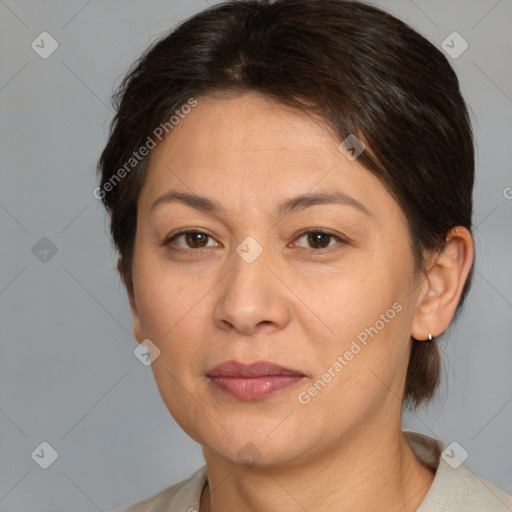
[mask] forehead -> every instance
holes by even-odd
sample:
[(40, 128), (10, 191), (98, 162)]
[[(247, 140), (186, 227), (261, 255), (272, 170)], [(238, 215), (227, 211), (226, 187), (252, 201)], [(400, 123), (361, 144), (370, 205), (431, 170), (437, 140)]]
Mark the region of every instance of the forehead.
[(218, 160), (224, 164), (244, 159), (249, 152), (251, 159), (266, 158), (266, 154), (280, 152), (280, 156), (284, 161), (291, 160), (296, 164), (302, 158), (306, 159), (303, 163), (303, 167), (310, 166), (329, 146), (337, 144), (325, 123), (302, 111), (283, 105), (256, 93), (245, 93), (236, 95), (222, 96), (206, 96), (198, 98), (196, 107), (183, 117), (166, 138), (154, 151), (155, 158), (172, 151), (174, 157), (179, 156), (181, 147), (185, 146), (187, 160), (204, 164), (204, 157), (209, 156), (208, 164), (213, 167)]
[(281, 201), (285, 198), (304, 193), (331, 190), (338, 190), (365, 203), (370, 210), (381, 201), (384, 207), (395, 207), (394, 201), (377, 178), (356, 161), (349, 161), (339, 149), (339, 141), (324, 122), (301, 111), (280, 104), (256, 93), (225, 97), (201, 97), (197, 99), (197, 106), (184, 116), (165, 139), (152, 151), (146, 184), (140, 198), (147, 209), (157, 196), (172, 188), (183, 192), (204, 195), (215, 195), (221, 203), (230, 204), (236, 202), (239, 207), (255, 202), (261, 204)]

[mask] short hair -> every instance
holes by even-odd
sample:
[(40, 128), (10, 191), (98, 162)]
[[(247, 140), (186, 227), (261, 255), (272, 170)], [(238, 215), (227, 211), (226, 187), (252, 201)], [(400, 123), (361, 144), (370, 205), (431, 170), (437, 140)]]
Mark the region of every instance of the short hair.
[[(358, 1), (336, 0), (231, 0), (208, 8), (186, 20), (151, 46), (132, 67), (114, 94), (115, 116), (111, 124), (109, 138), (98, 162), (101, 184), (97, 190), (110, 215), (110, 227), (114, 244), (120, 255), (120, 274), (130, 286), (137, 217), (137, 200), (145, 178), (149, 156), (132, 161), (134, 153), (151, 139), (156, 127), (164, 124), (192, 98), (221, 93), (257, 92), (280, 103), (317, 116), (343, 141), (351, 134), (365, 141), (366, 149), (357, 160), (376, 176), (398, 203), (408, 222), (410, 245), (417, 271), (425, 271), (425, 251), (443, 249), (449, 229), (459, 225), (471, 230), (474, 159), (473, 136), (467, 108), (460, 91), (458, 79), (443, 53), (405, 23), (380, 9)], [(403, 402), (416, 407), (432, 398), (440, 380), (440, 358), (436, 343), (412, 342)], [(469, 289), (473, 272), (472, 266), (456, 310), (458, 314)]]

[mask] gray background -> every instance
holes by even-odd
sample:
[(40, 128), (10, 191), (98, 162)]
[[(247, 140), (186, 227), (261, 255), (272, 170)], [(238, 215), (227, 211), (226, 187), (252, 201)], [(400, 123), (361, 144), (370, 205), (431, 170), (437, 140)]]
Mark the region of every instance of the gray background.
[[(114, 270), (115, 256), (110, 248), (105, 214), (92, 192), (96, 185), (95, 164), (106, 139), (112, 89), (132, 62), (157, 35), (208, 4), (200, 0), (102, 1), (0, 1), (0, 46), (1, 170), (0, 220), (2, 232), (0, 286), (1, 335), (0, 382), (0, 511), (114, 511), (190, 475), (203, 461), (200, 448), (179, 429), (161, 402), (150, 368), (142, 365), (132, 354), (135, 348), (127, 299)], [(406, 415), (405, 425), (448, 442), (457, 441), (470, 454), (465, 464), (512, 494), (512, 342), (512, 274), (510, 270), (512, 200), (511, 145), (512, 106), (511, 37), (512, 4), (511, 0), (447, 1), (396, 0), (375, 2), (417, 29), (438, 47), (451, 32), (458, 31), (470, 45), (458, 59), (450, 59), (460, 78), (464, 96), (471, 107), (478, 150), (475, 216), (477, 261), (475, 282), (465, 313), (441, 345), (447, 365), (438, 400), (424, 412)], [(60, 46), (48, 59), (42, 59), (31, 47), (31, 43), (42, 31), (48, 31)], [(30, 455), (45, 440), (58, 451), (58, 459), (47, 469), (40, 468)], [(56, 254), (41, 252), (49, 248), (47, 240), (32, 249), (45, 236), (56, 246)]]

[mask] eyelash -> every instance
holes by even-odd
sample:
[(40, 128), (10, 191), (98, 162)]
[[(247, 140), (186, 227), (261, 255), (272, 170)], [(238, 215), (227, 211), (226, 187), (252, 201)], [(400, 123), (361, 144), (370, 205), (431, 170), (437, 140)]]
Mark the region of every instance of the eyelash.
[[(308, 229), (301, 232), (296, 238), (297, 241), (305, 235), (313, 233), (316, 234), (321, 234), (335, 239), (343, 245), (348, 243), (347, 240), (331, 232), (320, 229)], [(205, 235), (212, 239), (214, 238), (205, 231), (198, 229), (188, 229), (190, 230), (181, 231), (166, 239), (166, 241), (162, 244), (165, 246), (170, 246), (172, 242), (181, 236), (192, 233), (200, 233)], [(329, 245), (328, 247), (320, 248), (311, 248), (302, 247), (300, 248), (310, 253), (323, 254), (330, 251), (334, 245)], [(177, 252), (184, 251), (193, 251), (197, 252), (203, 249), (209, 249), (212, 247), (203, 247), (199, 248), (171, 248), (172, 250)]]

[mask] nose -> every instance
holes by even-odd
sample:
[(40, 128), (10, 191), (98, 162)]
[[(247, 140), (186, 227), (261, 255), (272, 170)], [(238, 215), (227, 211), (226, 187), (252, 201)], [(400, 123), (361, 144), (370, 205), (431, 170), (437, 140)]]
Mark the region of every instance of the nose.
[(280, 279), (276, 277), (277, 272), (275, 266), (267, 260), (264, 253), (254, 261), (250, 263), (246, 261), (237, 254), (233, 253), (231, 269), (221, 282), (213, 312), (215, 325), (219, 328), (226, 331), (234, 331), (247, 336), (255, 334), (263, 330), (268, 334), (284, 328), (290, 322), (290, 312), (289, 291)]

